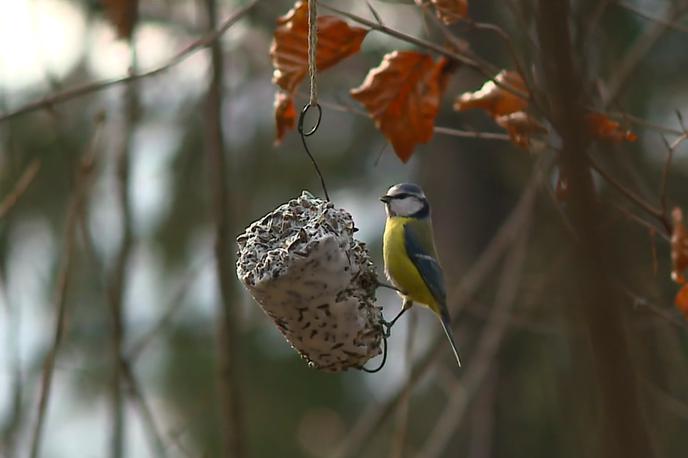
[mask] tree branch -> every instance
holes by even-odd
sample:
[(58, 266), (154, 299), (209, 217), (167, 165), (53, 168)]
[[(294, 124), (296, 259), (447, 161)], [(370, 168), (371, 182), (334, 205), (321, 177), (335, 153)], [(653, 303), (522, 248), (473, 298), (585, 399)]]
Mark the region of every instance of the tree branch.
[(103, 121), (99, 121), (88, 148), (79, 164), (79, 168), (74, 188), (67, 212), (67, 218), (62, 257), (58, 274), (57, 288), (54, 301), (57, 315), (55, 322), (52, 345), (44, 360), (36, 423), (32, 432), (30, 458), (38, 458), (47, 408), (50, 398), (55, 362), (63, 340), (66, 324), (67, 302), (67, 295), (73, 268), (73, 261), (76, 238), (76, 229), (80, 213), (85, 204), (89, 186), (90, 178), (94, 165), (96, 148)]
[[(515, 207), (480, 256), (448, 295), (451, 300), (450, 315), (457, 317), (460, 306), (479, 289), (485, 280), (492, 279), (489, 275), (507, 249), (514, 241), (519, 228), (525, 221), (525, 217), (535, 197), (543, 170), (547, 170), (551, 163), (551, 157), (543, 156), (536, 164), (528, 184)], [(389, 396), (383, 403), (368, 410), (361, 415), (357, 423), (347, 436), (337, 447), (332, 456), (341, 458), (362, 456), (362, 448), (371, 443), (373, 435), (378, 432), (397, 407), (406, 388), (415, 386), (442, 354), (442, 346), (446, 344), (446, 336), (437, 334), (425, 354), (417, 360), (405, 385)]]
[(41, 161), (38, 159), (34, 159), (24, 171), (11, 192), (3, 198), (0, 204), (0, 219), (4, 218), (9, 211), (14, 207), (27, 190), (37, 175), (41, 165)]
[(497, 293), (488, 324), (480, 336), (475, 355), (471, 358), (473, 362), (460, 380), (461, 390), (453, 393), (443, 414), (436, 422), (435, 427), (427, 438), (417, 457), (430, 458), (438, 457), (445, 450), (453, 432), (457, 429), (468, 409), (469, 402), (481, 386), (489, 371), (491, 365), (498, 352), (501, 341), (508, 328), (510, 317), (509, 310), (512, 306), (517, 294), (524, 263), (527, 254), (528, 228), (534, 202), (531, 198), (523, 224), (518, 228), (517, 241), (513, 246), (506, 260), (499, 283)]
[[(205, 127), (205, 142), (213, 201), (213, 215), (215, 226), (215, 242), (214, 249), (217, 280), (220, 292), (220, 303), (218, 308), (217, 353), (219, 369), (218, 380), (223, 424), (222, 430), (224, 457), (243, 457), (245, 452), (242, 416), (240, 408), (240, 397), (237, 354), (238, 356), (237, 315), (234, 302), (236, 293), (235, 289), (233, 261), (230, 254), (233, 253), (232, 242), (228, 235), (235, 232), (230, 227), (230, 216), (232, 212), (228, 189), (231, 179), (228, 174), (222, 127), (225, 123), (222, 118), (224, 66), (221, 42), (214, 40), (211, 46), (212, 74), (206, 100)], [(217, 6), (215, 0), (205, 0), (209, 29), (214, 29), (217, 18)]]
[(507, 83), (496, 81), (494, 72), (486, 68), (484, 64), (476, 58), (470, 57), (446, 48), (396, 30), (345, 11), (340, 10), (320, 1), (317, 3), (323, 8), (362, 24), (372, 29), (415, 45), (422, 48), (430, 50), (447, 58), (465, 65), (479, 73), (499, 87), (505, 89), (513, 94), (526, 100), (530, 99), (529, 95)]
[(179, 64), (198, 51), (211, 46), (233, 25), (251, 11), (255, 7), (259, 0), (253, 0), (229, 16), (220, 27), (188, 45), (175, 55), (166, 63), (153, 69), (142, 73), (129, 75), (125, 77), (92, 82), (81, 85), (52, 94), (0, 115), (0, 123), (7, 121), (28, 113), (43, 109), (48, 109), (54, 106), (73, 99), (116, 86), (125, 84), (160, 74)]
[[(133, 137), (139, 118), (139, 98), (137, 83), (132, 81), (126, 85), (121, 109), (122, 121), (119, 138), (123, 140), (116, 153), (115, 164), (115, 173), (116, 199), (120, 214), (121, 239), (112, 270), (108, 276), (108, 300), (110, 308), (112, 332), (111, 337), (112, 341), (111, 410), (111, 458), (122, 458), (124, 454), (125, 427), (124, 416), (124, 403), (122, 385), (124, 378), (121, 362), (124, 358), (125, 324), (123, 306), (124, 299), (127, 288), (127, 276), (131, 251), (133, 247), (132, 218), (130, 204), (130, 162)], [(130, 46), (131, 68), (136, 69), (137, 65), (134, 47)]]
[[(569, 286), (574, 298), (569, 305), (571, 326), (579, 325), (585, 333), (589, 345), (574, 345), (571, 371), (577, 378), (574, 382), (593, 386), (598, 395), (588, 399), (599, 413), (600, 456), (608, 458), (651, 458), (654, 454), (639, 399), (638, 383), (625, 326), (625, 318), (622, 312), (622, 298), (611, 287), (611, 271), (617, 278), (621, 270), (620, 261), (597, 228), (602, 213), (595, 195), (587, 152), (590, 144), (584, 120), (584, 114), (586, 87), (582, 77), (586, 63), (573, 47), (571, 25), (573, 17), (568, 0), (538, 0), (536, 8), (536, 31), (541, 45), (540, 68), (551, 110), (551, 122), (562, 140), (560, 159), (562, 168), (569, 180), (568, 209), (581, 242), (574, 251)], [(581, 405), (581, 398), (576, 398), (576, 403)], [(586, 378), (586, 374), (592, 374), (593, 379)]]

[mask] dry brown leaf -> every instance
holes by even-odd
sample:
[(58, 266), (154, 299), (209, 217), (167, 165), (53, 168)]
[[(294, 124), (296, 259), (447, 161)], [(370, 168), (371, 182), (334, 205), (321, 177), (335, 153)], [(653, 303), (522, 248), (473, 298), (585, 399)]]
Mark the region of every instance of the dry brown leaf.
[(637, 141), (637, 135), (631, 131), (626, 129), (622, 129), (620, 123), (599, 112), (588, 112), (585, 117), (589, 132), (594, 137), (603, 140), (610, 141), (614, 143), (620, 143), (624, 141), (633, 142)]
[(535, 134), (548, 132), (546, 128), (536, 120), (523, 111), (519, 111), (506, 115), (500, 116), (496, 116), (495, 120), (497, 124), (506, 129), (513, 143), (522, 148), (528, 148), (530, 143), (530, 137)]
[(119, 38), (130, 40), (138, 18), (138, 0), (102, 0), (106, 9), (108, 17), (115, 27)]
[(688, 320), (688, 284), (685, 284), (680, 288), (675, 297), (675, 301), (674, 302), (677, 309), (683, 314), (684, 318)]
[[(297, 1), (293, 8), (285, 15), (279, 18), (270, 51), (273, 65), (273, 82), (292, 94), (308, 72), (308, 1)], [(324, 70), (334, 65), (343, 59), (359, 51), (360, 46), (368, 31), (362, 28), (350, 26), (339, 18), (332, 16), (319, 16), (317, 21), (318, 29), (318, 45), (316, 59), (318, 71)]]
[(275, 143), (279, 145), (287, 131), (293, 129), (296, 125), (296, 119), (297, 115), (293, 98), (290, 94), (283, 91), (279, 91), (275, 93), (274, 108), (276, 123), (276, 134)]
[[(467, 92), (461, 95), (455, 100), (454, 107), (455, 111), (463, 111), (476, 108), (483, 109), (490, 113), (493, 117), (507, 115), (515, 112), (524, 111), (528, 105), (528, 101), (497, 85), (491, 80), (484, 83), (481, 89), (475, 92)], [(501, 84), (506, 84), (525, 93), (528, 92), (525, 83), (519, 73), (512, 71), (503, 70), (493, 79)]]
[(682, 211), (679, 207), (675, 207), (672, 212), (673, 228), (671, 239), (671, 251), (672, 269), (671, 276), (672, 280), (680, 284), (686, 283), (686, 279), (683, 275), (684, 270), (688, 267), (688, 233), (683, 223), (683, 216)]
[(378, 128), (393, 146), (398, 157), (405, 163), (413, 153), (416, 144), (428, 142), (433, 134), (434, 124), (450, 67), (447, 60), (442, 58), (436, 62), (429, 55), (413, 51), (395, 51), (385, 55), (380, 65), (370, 71), (361, 85), (357, 88), (351, 90), (352, 97), (364, 105)]
[(467, 16), (468, 10), (468, 0), (431, 0), (431, 2), (435, 8), (435, 11), (438, 18), (448, 25), (453, 24)]

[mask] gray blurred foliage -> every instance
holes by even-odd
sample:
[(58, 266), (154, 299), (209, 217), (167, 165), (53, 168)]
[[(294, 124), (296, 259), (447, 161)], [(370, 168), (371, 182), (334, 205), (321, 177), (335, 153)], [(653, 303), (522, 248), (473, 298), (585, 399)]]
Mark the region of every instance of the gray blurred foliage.
[[(3, 356), (0, 425), (0, 456), (25, 456), (34, 415), (43, 356), (50, 342), (55, 311), (53, 301), (68, 203), (79, 160), (92, 138), (97, 113), (105, 112), (104, 136), (98, 148), (88, 215), (112, 207), (113, 153), (127, 135), (173, 135), (169, 163), (157, 173), (166, 175), (164, 211), (150, 228), (135, 223), (133, 259), (148, 259), (130, 274), (125, 308), (128, 349), (165, 313), (177, 288), (190, 278), (178, 312), (132, 364), (155, 415), (170, 456), (220, 456), (221, 440), (215, 337), (217, 296), (211, 273), (211, 202), (202, 132), (204, 87), (185, 88), (174, 70), (139, 82), (140, 118), (134, 132), (120, 132), (123, 87), (116, 87), (0, 123), (0, 197), (8, 194), (27, 165), (36, 157), (42, 161), (40, 173), (17, 205), (0, 223), (0, 266), (7, 330), (18, 325), (44, 336), (35, 352), (28, 354), (8, 338)], [(466, 417), (441, 456), (530, 458), (595, 456), (596, 411), (580, 402), (596, 387), (577, 383), (571, 372), (571, 347), (581, 344), (567, 323), (566, 304), (570, 300), (569, 265), (577, 250), (556, 203), (540, 188), (511, 323), (485, 381), (473, 395)], [(365, 234), (382, 276), (381, 251), (382, 211), (376, 199), (390, 184), (407, 179), (423, 184), (432, 202), (437, 240), (449, 285), (455, 285), (488, 243), (518, 199), (538, 158), (508, 143), (436, 135), (429, 144), (420, 146), (409, 164), (402, 166), (368, 118), (325, 108), (321, 130), (310, 141), (334, 197), (356, 205), (364, 227), (377, 220), (381, 226)], [(388, 342), (397, 354), (378, 375), (350, 372), (339, 375), (320, 373), (305, 366), (246, 294), (238, 294), (234, 306), (240, 310), (239, 382), (248, 451), (251, 457), (329, 456), (370, 407), (385, 400), (385, 387), (395, 391), (404, 373), (402, 331)], [(319, 183), (293, 131), (279, 147), (273, 147), (271, 66), (268, 51), (275, 18), (292, 7), (290, 1), (264, 1), (225, 38), (225, 135), (234, 209), (231, 238), (260, 216), (306, 189), (319, 193)], [(98, 427), (108, 428), (107, 400), (111, 367), (110, 323), (103, 269), (113, 265), (114, 250), (102, 248), (103, 226), (86, 223), (98, 248), (89, 254), (79, 234), (72, 282), (69, 288), (67, 332), (58, 360), (55, 381), (70, 388), (77, 406), (50, 405), (43, 457), (54, 456), (50, 441), (61, 441), (55, 426), (77, 412), (98, 406)], [(688, 372), (686, 368), (686, 329), (629, 302), (627, 310), (633, 353), (640, 370), (647, 423), (660, 457), (685, 457), (688, 420)], [(687, 113), (685, 32), (667, 30), (637, 66), (611, 110), (625, 112), (677, 129), (675, 109)], [(618, 280), (680, 321), (672, 305), (676, 286), (669, 281), (669, 244), (610, 207), (600, 226), (613, 236), (626, 270)], [(619, 62), (653, 23), (610, 3), (592, 31), (575, 39), (585, 41), (591, 66), (587, 71), (604, 81), (616, 74)], [(637, 128), (641, 140), (604, 149), (601, 161), (625, 182), (641, 183), (641, 193), (655, 201), (666, 151), (656, 130)], [(409, 457), (424, 444), (448, 402), (448, 390), (460, 375), (444, 347), (440, 361), (411, 396), (407, 453)], [(321, 100), (350, 104), (347, 94), (393, 46), (409, 47), (371, 32), (360, 53), (321, 75)], [(498, 23), (514, 37), (513, 44), (525, 59), (535, 59), (538, 44), (529, 15), (534, 2), (472, 2), (470, 8), (474, 20)], [(203, 11), (194, 1), (142, 1), (141, 19), (179, 33), (179, 46), (201, 33)], [(447, 89), (437, 125), (475, 131), (499, 131), (483, 112), (455, 113), (451, 108), (451, 96), (480, 86), (485, 78), (467, 69), (458, 70)], [(498, 269), (462, 309), (459, 342), (468, 367), (495, 297)], [(48, 232), (50, 250), (38, 250), (29, 263), (45, 274), (26, 283), (12, 273), (14, 242), (32, 235), (36, 224)], [(58, 81), (18, 93), (0, 92), (0, 112), (57, 90), (94, 79), (83, 61)], [(459, 24), (452, 29), (470, 42), (476, 52), (500, 68), (510, 66), (510, 57), (501, 40), (489, 34)], [(386, 22), (399, 26), (396, 17), (418, 17), (406, 33), (427, 33), (413, 4), (371, 1)], [(685, 206), (688, 164), (678, 150), (669, 185), (670, 203)], [(34, 315), (12, 306), (14, 282), (36, 286), (44, 308)], [(366, 445), (363, 457), (387, 456), (394, 433), (394, 416)], [(421, 347), (441, 328), (430, 318), (420, 321), (416, 334)], [(76, 1), (92, 22), (103, 17), (98, 1)], [(637, 1), (638, 7), (660, 16), (670, 2)], [(574, 2), (577, 16), (592, 18), (597, 2)], [(619, 202), (619, 194), (600, 183), (600, 200)], [(397, 309), (395, 296), (381, 291), (388, 317)], [(13, 358), (22, 351), (20, 379), (14, 378)], [(129, 407), (126, 428), (130, 437), (137, 412)], [(146, 442), (129, 456), (150, 456)], [(224, 16), (238, 5), (220, 2)], [(135, 146), (132, 155), (158, 154)], [(119, 225), (117, 210), (105, 224)], [(442, 40), (429, 21), (432, 40)], [(367, 10), (363, 3), (354, 9), (363, 16)], [(656, 249), (657, 271), (653, 267), (653, 245)], [(134, 294), (142, 288), (149, 290), (142, 298)], [(427, 318), (425, 309), (412, 312)], [(92, 433), (83, 425), (84, 438)]]

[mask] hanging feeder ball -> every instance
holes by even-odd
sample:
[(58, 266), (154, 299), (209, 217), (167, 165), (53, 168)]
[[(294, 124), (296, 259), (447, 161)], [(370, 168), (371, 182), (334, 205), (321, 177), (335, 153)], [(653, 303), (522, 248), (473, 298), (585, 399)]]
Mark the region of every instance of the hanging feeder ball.
[(335, 372), (351, 368), (361, 368), (365, 362), (381, 353), (381, 343), (383, 339), (381, 307), (376, 305), (375, 291), (378, 284), (375, 270), (364, 243), (353, 238), (355, 228), (351, 214), (304, 191), (301, 196), (284, 204), (251, 225), (237, 239), (238, 247), (237, 276), (295, 350), (313, 367), (326, 371)]

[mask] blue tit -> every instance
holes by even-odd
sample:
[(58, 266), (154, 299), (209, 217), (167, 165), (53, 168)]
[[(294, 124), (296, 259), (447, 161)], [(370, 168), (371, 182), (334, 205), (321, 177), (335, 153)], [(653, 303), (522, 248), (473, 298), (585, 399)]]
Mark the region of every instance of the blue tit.
[(461, 363), (450, 324), (450, 318), (446, 303), (446, 293), (442, 269), (437, 258), (432, 226), (429, 203), (422, 189), (417, 184), (403, 183), (391, 187), (381, 200), (385, 204), (387, 217), (384, 235), (383, 255), (386, 275), (397, 289), (403, 300), (402, 310), (389, 325), (390, 326), (407, 310), (416, 302), (429, 308), (439, 317), (460, 368)]

